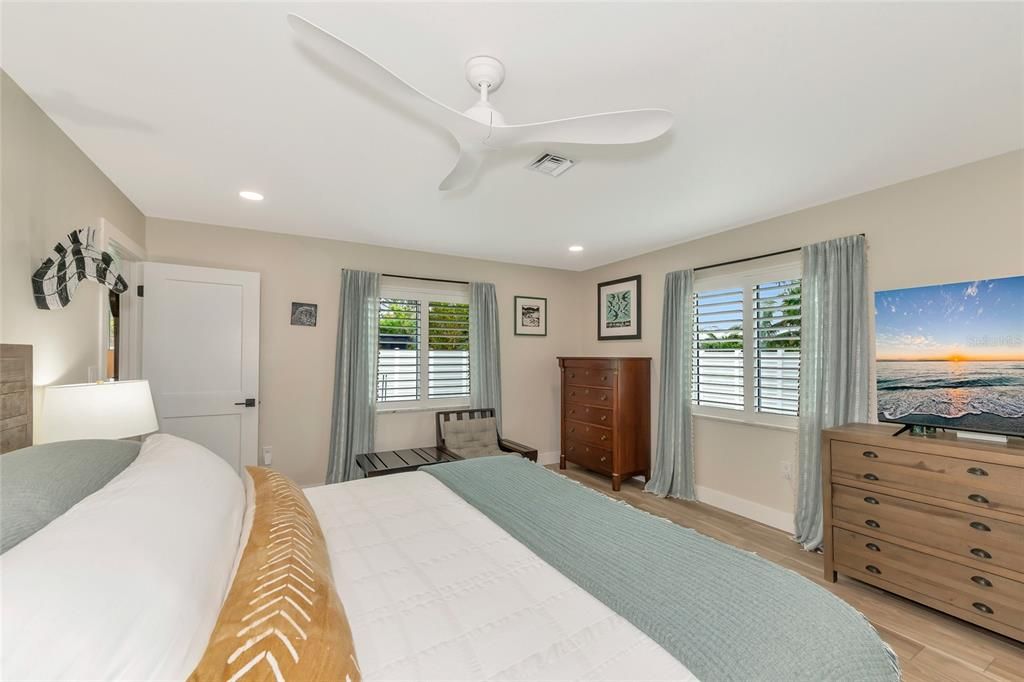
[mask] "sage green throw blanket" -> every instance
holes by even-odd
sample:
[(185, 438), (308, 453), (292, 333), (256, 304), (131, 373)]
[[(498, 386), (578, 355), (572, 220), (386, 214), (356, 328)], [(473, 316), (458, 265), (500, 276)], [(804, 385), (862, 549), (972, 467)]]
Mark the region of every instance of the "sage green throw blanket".
[(769, 680), (774, 681), (890, 681), (900, 679), (896, 657), (859, 612), (816, 584), (773, 563), (614, 500), (520, 458), (507, 456), (475, 459), (423, 468), (547, 562), (653, 639), (704, 682)]

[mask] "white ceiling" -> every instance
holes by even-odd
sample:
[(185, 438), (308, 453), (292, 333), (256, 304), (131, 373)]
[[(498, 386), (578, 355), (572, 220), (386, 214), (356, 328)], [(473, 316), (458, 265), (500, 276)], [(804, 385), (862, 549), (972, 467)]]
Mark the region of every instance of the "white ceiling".
[[(585, 269), (674, 243), (1024, 147), (1024, 5), (1018, 3), (554, 4), (40, 3), (3, 3), (2, 65), (145, 214), (571, 269)], [(494, 153), (468, 189), (442, 194), (436, 187), (454, 162), (456, 146), (447, 133), (396, 109), (366, 86), (312, 60), (300, 50), (284, 18), (296, 11), (354, 44), (426, 93), (459, 109), (473, 101), (462, 64), (475, 53), (499, 56), (507, 67), (507, 80), (492, 100), (511, 124), (635, 107), (666, 107), (676, 114), (675, 128), (664, 138), (631, 147), (549, 146), (580, 164), (556, 179), (523, 169), (542, 147)], [(268, 197), (259, 204), (238, 199), (240, 189), (256, 189)], [(581, 254), (567, 253), (574, 242), (587, 247)]]

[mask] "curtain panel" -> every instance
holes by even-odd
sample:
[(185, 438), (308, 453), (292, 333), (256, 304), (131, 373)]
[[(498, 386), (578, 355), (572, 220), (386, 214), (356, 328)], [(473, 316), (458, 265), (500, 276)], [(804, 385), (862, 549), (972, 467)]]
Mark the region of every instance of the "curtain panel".
[(868, 421), (870, 362), (869, 326), (871, 321), (866, 276), (866, 244), (863, 236), (852, 236), (806, 246), (802, 250), (802, 338), (799, 407), (799, 483), (795, 517), (796, 539), (808, 550), (818, 549), (823, 540), (821, 457), (821, 433), (823, 429), (851, 422)]
[(657, 441), (651, 477), (644, 490), (664, 497), (673, 497), (690, 500), (695, 499), (691, 385), (693, 333), (693, 269), (667, 273), (665, 279), (661, 340), (661, 358)]
[(501, 382), (498, 314), (495, 285), (491, 283), (470, 282), (469, 287), (470, 375), (471, 391), (470, 404), (472, 408), (494, 408), (499, 432), (501, 427)]
[(326, 483), (330, 484), (360, 478), (355, 459), (357, 455), (373, 451), (376, 413), (376, 387), (380, 274), (343, 269), (340, 302), (329, 457)]

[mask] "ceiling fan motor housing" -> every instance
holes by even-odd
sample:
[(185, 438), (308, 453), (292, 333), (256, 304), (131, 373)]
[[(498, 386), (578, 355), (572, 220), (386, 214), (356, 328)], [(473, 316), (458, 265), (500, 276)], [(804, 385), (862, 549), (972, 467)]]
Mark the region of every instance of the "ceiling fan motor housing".
[(495, 92), (505, 80), (505, 68), (499, 60), (490, 56), (474, 56), (466, 61), (466, 78), (474, 91), (481, 91), (483, 84), (487, 85), (486, 92)]

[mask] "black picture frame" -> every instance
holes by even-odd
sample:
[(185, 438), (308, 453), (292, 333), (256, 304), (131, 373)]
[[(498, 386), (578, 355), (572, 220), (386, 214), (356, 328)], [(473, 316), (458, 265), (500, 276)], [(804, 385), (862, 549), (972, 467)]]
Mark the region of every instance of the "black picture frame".
[[(547, 337), (547, 323), (548, 319), (547, 312), (547, 305), (548, 301), (546, 297), (526, 296), (516, 295), (514, 298), (514, 314), (513, 321), (514, 335), (518, 336)], [(520, 300), (527, 301), (539, 301), (543, 302), (543, 312), (542, 331), (538, 332), (520, 332)]]
[(295, 326), (316, 327), (317, 323), (318, 309), (318, 304), (299, 302), (292, 302), (291, 306), (290, 325)]
[[(641, 274), (597, 283), (597, 329), (599, 341), (610, 340), (638, 340), (642, 338), (642, 301)], [(635, 301), (631, 301), (631, 314), (630, 321), (635, 320), (635, 326), (631, 324), (635, 331), (629, 334), (607, 334), (607, 328), (602, 322), (602, 314), (604, 298), (604, 289), (631, 283), (635, 283)]]

